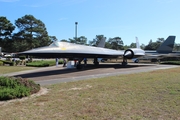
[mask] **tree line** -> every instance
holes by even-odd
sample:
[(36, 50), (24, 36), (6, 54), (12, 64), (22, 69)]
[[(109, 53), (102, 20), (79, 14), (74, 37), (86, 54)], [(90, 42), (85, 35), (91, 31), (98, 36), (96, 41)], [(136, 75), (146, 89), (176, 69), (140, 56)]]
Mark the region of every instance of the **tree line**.
[[(49, 36), (45, 24), (40, 20), (36, 18), (32, 15), (26, 15), (22, 17), (15, 20), (15, 25), (12, 24), (6, 17), (2, 16), (0, 18), (0, 46), (4, 52), (20, 52), (28, 50), (39, 47), (50, 45), (53, 41), (57, 41), (57, 40), (56, 36)], [(63, 39), (59, 41), (64, 41), (72, 43), (81, 44), (85, 45), (96, 46), (102, 39), (106, 39), (107, 38), (103, 35), (96, 35), (94, 39), (93, 40), (89, 40), (84, 36), (69, 38), (68, 40), (64, 39)], [(129, 45), (124, 45), (123, 41), (121, 37), (115, 36), (117, 37), (110, 38), (106, 40), (105, 47), (106, 48), (114, 49), (119, 50), (123, 50), (129, 48), (134, 48), (136, 47), (136, 43), (132, 43)], [(156, 42), (152, 42), (152, 40), (150, 40), (148, 45), (146, 45), (142, 44), (140, 47), (145, 50), (155, 50), (160, 46), (163, 41), (164, 43), (164, 38), (158, 38)], [(179, 48), (179, 44), (175, 44), (174, 50), (178, 50)], [(18, 31), (16, 32), (13, 31)]]
[[(2, 49), (2, 51), (9, 52), (19, 52), (39, 47), (48, 45), (51, 43), (53, 36), (49, 36), (44, 23), (40, 20), (36, 19), (34, 16), (30, 15), (26, 15), (21, 18), (19, 18), (16, 20), (15, 21), (15, 25), (14, 25), (5, 17), (0, 17), (0, 46)], [(17, 32), (15, 34), (15, 28), (17, 28)]]

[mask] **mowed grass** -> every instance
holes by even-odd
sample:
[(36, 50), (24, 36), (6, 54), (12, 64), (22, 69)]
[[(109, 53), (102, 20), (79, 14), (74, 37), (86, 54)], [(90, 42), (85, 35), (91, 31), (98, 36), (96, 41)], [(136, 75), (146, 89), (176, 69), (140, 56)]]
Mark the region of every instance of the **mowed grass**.
[(0, 104), (1, 108), (0, 113), (0, 119), (13, 120), (11, 119), (20, 120), (83, 120), (81, 119), (90, 120), (118, 120), (123, 119), (128, 120), (132, 119), (139, 120), (176, 120), (180, 119), (180, 68), (174, 68), (172, 69), (162, 70), (152, 71), (152, 72), (118, 76), (95, 79), (84, 81), (72, 82), (64, 83), (48, 86), (43, 86), (48, 89), (48, 93), (44, 95), (37, 97), (30, 97), (28, 100), (11, 102), (7, 104)]
[(4, 74), (9, 73), (22, 71), (26, 70), (30, 70), (35, 69), (35, 67), (31, 67), (21, 66), (0, 66), (0, 74)]

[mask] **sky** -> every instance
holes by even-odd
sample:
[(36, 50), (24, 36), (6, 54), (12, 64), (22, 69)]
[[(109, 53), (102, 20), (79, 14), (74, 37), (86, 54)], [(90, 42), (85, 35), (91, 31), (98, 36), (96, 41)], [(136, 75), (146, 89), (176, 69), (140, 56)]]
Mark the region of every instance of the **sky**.
[(154, 43), (158, 38), (162, 38), (166, 39), (170, 35), (175, 35), (176, 37), (175, 43), (180, 43), (180, 6), (180, 0), (0, 0), (0, 16), (5, 16), (11, 23), (15, 25), (15, 20), (22, 17), (26, 15), (33, 15), (37, 19), (41, 20), (45, 24), (49, 36), (55, 36), (59, 40), (72, 38), (76, 36), (75, 27), (75, 22), (78, 22), (77, 27), (77, 37), (84, 36), (89, 40), (87, 41), (93, 40), (98, 35), (104, 35), (107, 39), (115, 37), (121, 37), (125, 45), (129, 45), (133, 42), (136, 43), (135, 37), (138, 37), (139, 43), (147, 45), (151, 39)]

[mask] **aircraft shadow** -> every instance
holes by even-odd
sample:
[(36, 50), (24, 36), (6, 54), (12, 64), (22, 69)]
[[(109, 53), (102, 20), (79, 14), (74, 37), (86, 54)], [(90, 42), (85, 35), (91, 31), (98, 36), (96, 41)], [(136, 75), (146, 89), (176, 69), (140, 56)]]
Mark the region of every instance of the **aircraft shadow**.
[(98, 72), (101, 73), (101, 69), (114, 68), (115, 69), (121, 69), (125, 68), (128, 69), (136, 67), (141, 67), (150, 66), (148, 65), (131, 65), (123, 66), (119, 64), (101, 64), (97, 66), (91, 65), (93, 64), (89, 64), (86, 66), (81, 70), (77, 70), (76, 68), (68, 69), (49, 69), (47, 66), (47, 70), (38, 71), (34, 71), (29, 73), (20, 74), (13, 76), (16, 77), (29, 78), (40, 77), (44, 77), (54, 75), (62, 75), (72, 73), (77, 73), (79, 74), (84, 71), (99, 69)]

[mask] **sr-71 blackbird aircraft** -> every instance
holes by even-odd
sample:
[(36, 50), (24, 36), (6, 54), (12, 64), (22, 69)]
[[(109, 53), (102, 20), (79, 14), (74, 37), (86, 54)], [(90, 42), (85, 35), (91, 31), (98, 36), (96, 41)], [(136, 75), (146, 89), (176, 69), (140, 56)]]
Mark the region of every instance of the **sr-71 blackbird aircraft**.
[[(176, 36), (168, 36), (168, 37), (160, 46), (156, 51), (146, 50), (145, 51), (145, 56), (139, 57), (139, 59), (150, 59), (151, 61), (155, 61), (160, 59), (162, 58), (171, 57), (175, 57), (180, 56), (180, 53), (178, 52), (173, 52), (173, 49), (175, 41)], [(139, 47), (139, 43), (137, 38), (136, 41), (137, 48)], [(137, 62), (140, 60), (136, 59), (135, 58), (135, 62)]]
[(126, 65), (127, 63), (127, 59), (137, 58), (145, 55), (145, 51), (139, 48), (131, 48), (124, 51), (122, 50), (115, 50), (104, 48), (89, 46), (76, 44), (72, 43), (64, 42), (56, 42), (58, 41), (54, 42), (50, 45), (45, 47), (42, 47), (26, 51), (20, 53), (18, 54), (23, 54), (32, 56), (36, 56), (42, 58), (68, 58), (72, 60), (77, 59), (78, 59), (78, 63), (76, 67), (77, 69), (81, 69), (82, 68), (81, 61), (85, 58), (93, 58), (94, 60), (94, 65), (98, 65), (99, 63), (97, 59), (100, 58), (116, 58), (121, 56), (123, 59), (122, 65)]

